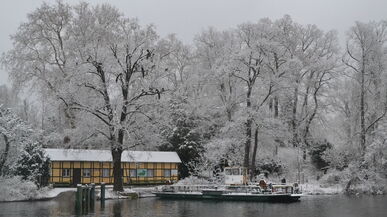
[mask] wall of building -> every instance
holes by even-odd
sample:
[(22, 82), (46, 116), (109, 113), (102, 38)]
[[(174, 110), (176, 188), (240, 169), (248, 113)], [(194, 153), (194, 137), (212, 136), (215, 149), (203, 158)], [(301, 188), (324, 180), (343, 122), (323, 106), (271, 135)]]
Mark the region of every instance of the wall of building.
[[(113, 172), (113, 164), (110, 162), (71, 162), (53, 161), (51, 164), (51, 173), (50, 182), (56, 184), (74, 184), (74, 178), (76, 171), (80, 172), (80, 183), (84, 184), (93, 183), (97, 184), (103, 182), (110, 184), (114, 183)], [(177, 170), (178, 168), (178, 163), (122, 163), (123, 179), (124, 184), (141, 184), (164, 183), (169, 180), (174, 181), (178, 180)]]

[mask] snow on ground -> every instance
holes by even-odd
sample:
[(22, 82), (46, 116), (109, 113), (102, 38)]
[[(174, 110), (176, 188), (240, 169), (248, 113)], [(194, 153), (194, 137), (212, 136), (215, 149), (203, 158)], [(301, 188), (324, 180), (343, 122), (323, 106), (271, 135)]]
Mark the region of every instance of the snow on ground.
[[(124, 188), (124, 191), (122, 192), (114, 192), (112, 188), (106, 188), (105, 193), (105, 199), (129, 199), (138, 198), (138, 193), (130, 188)], [(101, 195), (100, 190), (97, 190), (97, 199), (100, 199)]]
[(41, 197), (39, 198), (53, 198), (57, 197), (60, 193), (65, 192), (72, 191), (74, 192), (78, 190), (75, 188), (51, 188), (49, 189), (41, 194), (40, 195)]
[(340, 185), (336, 185), (327, 187), (323, 187), (318, 183), (308, 183), (304, 184), (300, 184), (301, 191), (305, 194), (314, 195), (325, 195), (342, 194), (343, 192), (343, 187)]
[(10, 178), (0, 177), (0, 183), (2, 183), (0, 186), (0, 201), (4, 202), (5, 201), (16, 201), (35, 200), (39, 200), (50, 199), (55, 197), (59, 195), (60, 193), (68, 191), (76, 191), (76, 188), (54, 188), (46, 187), (38, 189), (36, 185), (32, 181), (21, 180), (20, 177), (12, 177)]

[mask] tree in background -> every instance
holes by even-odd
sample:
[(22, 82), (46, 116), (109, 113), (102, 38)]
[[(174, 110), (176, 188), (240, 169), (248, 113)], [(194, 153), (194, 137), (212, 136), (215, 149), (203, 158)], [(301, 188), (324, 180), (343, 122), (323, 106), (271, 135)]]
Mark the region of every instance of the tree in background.
[[(356, 22), (356, 24), (349, 30), (345, 53), (342, 60), (346, 68), (347, 74), (351, 79), (353, 87), (353, 100), (350, 105), (351, 114), (352, 120), (352, 124), (348, 126), (352, 137), (356, 138), (355, 140), (358, 145), (361, 155), (364, 156), (367, 145), (367, 137), (372, 135), (377, 126), (379, 121), (385, 117), (387, 110), (387, 104), (386, 97), (387, 89), (383, 82), (386, 78), (386, 66), (387, 56), (385, 52), (387, 35), (387, 26), (386, 22), (374, 22), (366, 23)], [(351, 131), (351, 128), (353, 124), (354, 127)]]

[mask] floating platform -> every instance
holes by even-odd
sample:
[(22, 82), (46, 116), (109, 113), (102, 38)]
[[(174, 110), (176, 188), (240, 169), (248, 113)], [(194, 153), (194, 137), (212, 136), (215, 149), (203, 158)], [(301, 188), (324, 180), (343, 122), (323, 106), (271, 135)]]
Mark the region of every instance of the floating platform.
[(204, 190), (201, 192), (153, 192), (156, 196), (162, 199), (168, 199), (203, 200), (213, 200), (236, 201), (244, 201), (267, 202), (277, 202), (284, 203), (297, 202), (303, 194), (274, 194), (270, 193), (270, 194), (261, 193), (257, 194), (253, 193), (238, 193), (220, 190)]

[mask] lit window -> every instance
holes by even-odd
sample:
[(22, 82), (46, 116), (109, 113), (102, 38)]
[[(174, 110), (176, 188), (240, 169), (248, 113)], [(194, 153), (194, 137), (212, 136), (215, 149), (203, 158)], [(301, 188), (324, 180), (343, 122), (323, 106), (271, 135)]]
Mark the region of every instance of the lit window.
[(172, 169), (171, 172), (171, 176), (178, 176), (178, 170), (174, 169)]
[(171, 170), (164, 170), (164, 177), (170, 177), (171, 175)]
[(90, 177), (91, 173), (91, 169), (87, 168), (85, 169), (83, 169), (83, 177)]
[(104, 168), (102, 171), (102, 176), (105, 177), (110, 177), (110, 169)]
[(70, 177), (70, 169), (62, 169), (62, 176), (65, 177)]
[(130, 177), (136, 177), (136, 169), (131, 169), (130, 172)]
[(147, 172), (147, 177), (153, 177), (154, 175), (154, 170), (152, 169), (148, 169)]

